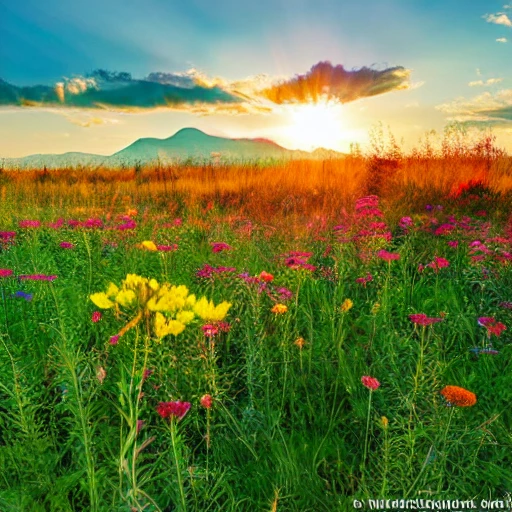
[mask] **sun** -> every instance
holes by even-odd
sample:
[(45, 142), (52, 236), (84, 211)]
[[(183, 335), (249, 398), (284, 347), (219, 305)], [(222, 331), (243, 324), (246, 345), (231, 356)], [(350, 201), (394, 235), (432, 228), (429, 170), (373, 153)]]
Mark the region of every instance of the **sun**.
[(281, 129), (282, 139), (287, 141), (290, 146), (294, 148), (306, 150), (312, 150), (319, 147), (330, 149), (339, 149), (344, 135), (344, 128), (342, 118), (341, 105), (329, 102), (316, 103), (296, 105), (289, 107), (289, 124)]

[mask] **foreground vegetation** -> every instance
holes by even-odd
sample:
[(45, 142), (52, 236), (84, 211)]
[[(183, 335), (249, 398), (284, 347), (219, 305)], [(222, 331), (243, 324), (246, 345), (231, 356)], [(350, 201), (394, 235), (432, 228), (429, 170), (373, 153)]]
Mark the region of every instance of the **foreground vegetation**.
[(512, 319), (512, 231), (509, 159), (491, 146), (457, 153), (453, 143), (443, 155), (393, 153), (393, 145), (365, 157), (356, 154), (341, 161), (293, 163), (283, 167), (220, 167), (79, 171), (3, 172), (0, 176), (0, 494), (0, 510), (38, 511), (101, 510), (290, 511), (353, 510), (352, 499), (509, 499), (512, 492), (512, 350), (510, 342)]

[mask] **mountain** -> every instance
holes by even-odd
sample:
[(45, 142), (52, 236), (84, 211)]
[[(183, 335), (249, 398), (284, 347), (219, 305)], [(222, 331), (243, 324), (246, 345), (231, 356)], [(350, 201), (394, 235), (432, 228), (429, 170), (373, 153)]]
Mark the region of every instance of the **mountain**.
[(20, 158), (12, 158), (0, 159), (0, 167), (25, 169), (29, 168), (104, 167), (117, 168), (122, 166), (129, 167), (137, 165), (145, 165), (158, 162), (165, 164), (187, 161), (193, 163), (217, 162), (228, 163), (239, 161), (283, 160), (296, 159), (318, 159), (341, 158), (344, 154), (331, 150), (317, 149), (311, 153), (304, 151), (286, 149), (267, 139), (234, 139), (212, 136), (194, 128), (183, 128), (167, 139), (143, 138), (139, 139), (120, 151), (110, 156), (73, 152), (58, 155), (50, 154), (46, 155), (38, 154)]

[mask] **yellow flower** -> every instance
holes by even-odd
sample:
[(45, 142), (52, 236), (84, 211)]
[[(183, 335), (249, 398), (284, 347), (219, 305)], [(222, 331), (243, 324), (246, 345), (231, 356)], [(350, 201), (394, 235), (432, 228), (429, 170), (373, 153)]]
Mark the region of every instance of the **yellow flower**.
[(383, 428), (386, 429), (388, 428), (389, 421), (387, 417), (386, 416), (382, 416), (381, 419), (381, 423)]
[(185, 327), (185, 324), (177, 320), (167, 320), (161, 313), (157, 312), (155, 315), (154, 330), (155, 334), (158, 338), (162, 338), (170, 334), (177, 335), (184, 331)]
[(130, 289), (126, 290), (122, 290), (116, 295), (115, 300), (117, 303), (124, 307), (128, 307), (134, 304), (137, 298), (137, 297), (134, 291)]
[(113, 307), (115, 303), (111, 301), (107, 296), (108, 295), (102, 292), (98, 292), (100, 293), (95, 293), (91, 295), (90, 296), (90, 300), (97, 306), (102, 309), (108, 309)]
[(109, 297), (114, 298), (117, 294), (119, 292), (119, 288), (113, 283), (110, 283), (108, 288), (107, 289), (106, 293), (107, 297)]
[(151, 251), (156, 251), (158, 250), (156, 245), (154, 242), (150, 241), (143, 241), (141, 244), (141, 248)]
[(178, 321), (186, 325), (187, 324), (194, 320), (195, 316), (193, 311), (188, 311), (184, 310), (177, 313), (176, 318)]
[(203, 297), (197, 301), (193, 307), (193, 312), (202, 319), (209, 322), (213, 322), (222, 321), (226, 316), (231, 304), (225, 301), (216, 306), (214, 304), (212, 301), (208, 301), (205, 297)]
[(348, 299), (345, 299), (340, 308), (341, 312), (346, 312), (350, 310), (353, 306), (353, 302), (352, 300), (347, 298)]
[(373, 306), (371, 310), (371, 314), (375, 315), (379, 310), (380, 308), (380, 303), (376, 302)]
[(287, 312), (288, 310), (287, 306), (282, 304), (275, 304), (271, 310), (272, 313), (277, 314), (283, 314)]

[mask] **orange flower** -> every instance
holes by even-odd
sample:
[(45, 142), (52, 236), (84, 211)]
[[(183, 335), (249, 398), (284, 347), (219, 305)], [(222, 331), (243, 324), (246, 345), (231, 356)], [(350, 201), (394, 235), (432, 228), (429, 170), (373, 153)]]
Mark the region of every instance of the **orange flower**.
[(288, 310), (287, 306), (282, 304), (276, 304), (271, 310), (272, 313), (277, 314), (283, 314), (287, 312)]
[(448, 402), (452, 405), (463, 407), (469, 407), (475, 405), (477, 399), (475, 394), (463, 388), (457, 386), (449, 385), (443, 388), (440, 392)]
[(300, 337), (296, 339), (294, 343), (301, 351), (307, 342), (301, 337)]

